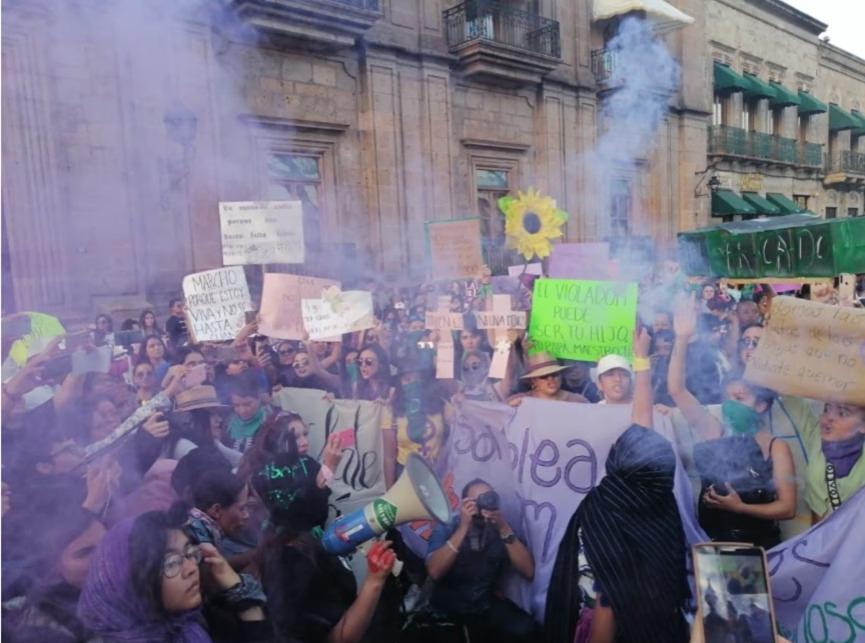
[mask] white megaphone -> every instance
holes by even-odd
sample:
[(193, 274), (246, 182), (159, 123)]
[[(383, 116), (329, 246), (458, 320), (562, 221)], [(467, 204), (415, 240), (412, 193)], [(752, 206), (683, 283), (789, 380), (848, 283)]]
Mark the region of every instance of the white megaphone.
[(396, 525), (419, 519), (432, 519), (444, 524), (450, 517), (450, 509), (447, 496), (436, 474), (422, 457), (416, 454), (410, 454), (402, 474), (390, 490), (364, 507), (342, 516), (328, 527), (322, 539), (324, 549), (333, 554), (346, 554), (352, 551), (359, 545)]

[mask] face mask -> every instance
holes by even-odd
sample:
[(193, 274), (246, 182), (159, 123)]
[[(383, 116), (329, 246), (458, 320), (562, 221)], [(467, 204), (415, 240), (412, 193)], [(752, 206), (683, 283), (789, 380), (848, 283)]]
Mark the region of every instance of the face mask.
[(410, 439), (415, 442), (422, 443), (426, 424), (426, 417), (423, 411), (422, 397), (423, 393), (423, 382), (419, 381), (415, 381), (403, 386), (403, 389), (406, 401), (406, 414), (408, 425), (408, 434)]
[(722, 405), (722, 416), (724, 424), (730, 428), (734, 434), (741, 435), (753, 435), (760, 429), (760, 415), (751, 408), (735, 400), (725, 400)]

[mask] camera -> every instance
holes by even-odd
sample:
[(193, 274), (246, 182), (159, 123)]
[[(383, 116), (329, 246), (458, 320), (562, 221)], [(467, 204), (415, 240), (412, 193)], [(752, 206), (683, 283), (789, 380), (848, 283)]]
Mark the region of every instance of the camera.
[(479, 495), (476, 500), (476, 505), (479, 511), (497, 511), (500, 507), (500, 498), (496, 491), (490, 490)]

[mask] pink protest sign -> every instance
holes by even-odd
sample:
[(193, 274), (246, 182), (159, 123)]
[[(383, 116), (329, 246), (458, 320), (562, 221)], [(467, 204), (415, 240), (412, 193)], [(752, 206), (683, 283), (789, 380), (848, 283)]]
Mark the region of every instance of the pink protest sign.
[(340, 287), (340, 283), (333, 280), (311, 277), (277, 273), (266, 273), (264, 276), (261, 302), (259, 332), (270, 337), (293, 340), (303, 339), (305, 335), (301, 299), (320, 299), (324, 290), (332, 286)]
[(616, 264), (610, 260), (610, 253), (609, 244), (604, 242), (557, 244), (553, 246), (549, 264), (549, 278), (559, 278), (581, 280), (615, 280), (617, 276)]

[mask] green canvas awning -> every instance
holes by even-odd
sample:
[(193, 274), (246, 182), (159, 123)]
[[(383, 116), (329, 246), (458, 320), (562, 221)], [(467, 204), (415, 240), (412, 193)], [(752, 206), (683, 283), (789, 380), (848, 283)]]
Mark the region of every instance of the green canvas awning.
[(828, 220), (805, 214), (790, 215), (725, 223), (678, 235), (680, 261), (688, 275), (697, 276), (751, 279), (789, 279), (834, 277), (842, 273), (865, 273), (865, 217), (854, 217)]
[(865, 135), (865, 116), (856, 110), (851, 110), (850, 114), (853, 119), (857, 121), (858, 125), (857, 128), (853, 129), (851, 133), (854, 136), (861, 136)]
[(784, 195), (779, 193), (767, 193), (766, 198), (770, 203), (778, 208), (781, 214), (798, 214), (806, 212), (806, 211), (798, 206), (795, 202)]
[(829, 127), (830, 131), (839, 131), (851, 129), (855, 129), (858, 125), (858, 122), (851, 117), (848, 113), (843, 110), (837, 105), (833, 103), (829, 103)]
[(819, 113), (825, 113), (828, 109), (826, 105), (812, 96), (807, 92), (800, 90), (799, 93), (800, 102), (798, 110), (800, 115), (809, 115)]
[(770, 85), (775, 92), (775, 98), (770, 100), (770, 106), (775, 107), (779, 107), (796, 106), (800, 105), (801, 101), (798, 95), (785, 87), (780, 83), (770, 81)]
[(712, 216), (733, 216), (737, 215), (752, 216), (757, 214), (757, 210), (732, 190), (720, 189), (712, 193)]
[(750, 86), (744, 79), (727, 65), (715, 61), (714, 66), (714, 90), (718, 92), (735, 92), (748, 90)]
[(783, 214), (780, 209), (758, 194), (754, 192), (742, 192), (741, 194), (742, 198), (755, 208), (755, 209), (759, 214), (769, 216), (775, 216)]
[(766, 98), (770, 99), (774, 99), (777, 95), (772, 86), (750, 73), (743, 73), (742, 78), (749, 87), (744, 91), (744, 95), (749, 98), (760, 99)]

